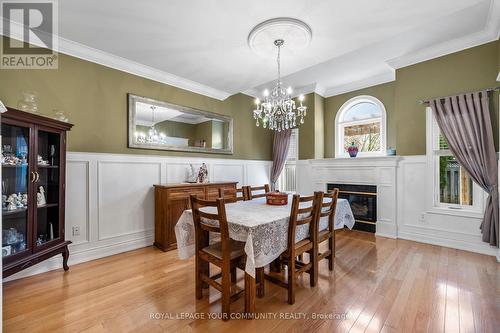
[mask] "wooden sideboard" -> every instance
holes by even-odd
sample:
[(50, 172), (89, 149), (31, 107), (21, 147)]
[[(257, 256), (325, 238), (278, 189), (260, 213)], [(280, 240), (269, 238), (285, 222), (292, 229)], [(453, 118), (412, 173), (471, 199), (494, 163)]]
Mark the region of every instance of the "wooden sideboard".
[(164, 251), (168, 251), (176, 248), (176, 240), (174, 228), (183, 211), (190, 208), (190, 204), (189, 199), (190, 195), (196, 195), (200, 198), (208, 200), (215, 200), (218, 196), (219, 188), (228, 189), (236, 189), (237, 182), (213, 182), (215, 183), (195, 184), (186, 183), (178, 184), (164, 184), (154, 185), (155, 193), (155, 242), (153, 244)]

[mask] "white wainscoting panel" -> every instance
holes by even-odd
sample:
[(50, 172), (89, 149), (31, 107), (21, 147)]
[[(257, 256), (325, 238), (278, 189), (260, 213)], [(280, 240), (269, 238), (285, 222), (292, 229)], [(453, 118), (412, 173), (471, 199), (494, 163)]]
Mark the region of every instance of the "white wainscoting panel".
[(154, 193), (151, 185), (161, 183), (161, 162), (115, 161), (98, 161), (98, 168), (98, 236), (98, 240), (121, 237), (125, 235), (142, 233), (153, 230), (154, 220)]
[[(82, 161), (75, 160), (67, 162), (66, 171), (66, 196), (70, 198), (78, 198), (81, 200), (66, 200), (66, 220), (72, 223), (66, 223), (65, 229), (66, 237), (71, 238), (74, 244), (82, 244), (90, 241), (90, 215), (89, 178), (89, 161)], [(79, 235), (72, 236), (73, 226), (79, 227)]]
[(481, 241), (480, 226), (482, 219), (478, 217), (472, 217), (465, 214), (461, 215), (458, 210), (450, 213), (439, 212), (428, 204), (433, 201), (426, 199), (433, 196), (433, 188), (429, 188), (425, 180), (427, 176), (427, 156), (406, 156), (399, 161), (398, 176), (398, 238), (406, 239), (421, 242), (491, 255), (495, 255), (496, 249)]
[[(71, 273), (71, 265), (135, 249), (152, 245), (154, 240), (154, 199), (153, 184), (162, 183), (180, 183), (186, 180), (190, 163), (194, 166), (196, 173), (203, 162), (207, 164), (210, 181), (238, 181), (240, 186), (269, 183), (271, 165), (271, 161), (240, 160), (213, 158), (169, 157), (160, 156), (69, 152), (67, 155), (66, 214), (65, 228), (66, 232), (66, 239), (71, 241), (69, 263)], [(5, 279), (11, 280), (63, 267), (61, 256), (56, 256)], [(78, 227), (81, 234), (73, 236), (73, 227)]]
[(428, 187), (426, 180), (428, 175), (426, 155), (412, 156), (346, 159), (329, 159), (300, 161), (297, 165), (297, 185), (299, 193), (309, 193), (315, 189), (324, 190), (327, 183), (341, 182), (356, 184), (368, 184), (377, 185), (378, 207), (377, 235), (399, 238), (486, 254), (494, 256), (500, 261), (500, 251), (481, 241), (481, 235), (479, 227), (481, 223), (481, 218), (457, 211), (446, 214), (430, 207), (428, 198), (433, 196), (433, 189)]

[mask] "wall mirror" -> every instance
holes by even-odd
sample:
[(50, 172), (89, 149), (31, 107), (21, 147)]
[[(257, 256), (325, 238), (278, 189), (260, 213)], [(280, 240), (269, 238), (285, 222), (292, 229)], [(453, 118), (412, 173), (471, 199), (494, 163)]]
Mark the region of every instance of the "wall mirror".
[(128, 94), (128, 147), (134, 148), (212, 153), (233, 154), (233, 121), (230, 117), (164, 102), (144, 97)]

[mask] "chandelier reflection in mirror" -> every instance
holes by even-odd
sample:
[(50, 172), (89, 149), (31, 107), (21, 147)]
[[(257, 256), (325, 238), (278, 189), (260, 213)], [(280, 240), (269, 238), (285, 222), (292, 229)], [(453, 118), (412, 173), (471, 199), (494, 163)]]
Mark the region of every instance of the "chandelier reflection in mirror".
[(275, 86), (270, 92), (266, 89), (263, 94), (265, 99), (261, 102), (259, 98), (255, 99), (256, 108), (253, 112), (254, 119), (256, 120), (256, 126), (260, 126), (261, 123), (264, 128), (279, 131), (297, 127), (297, 121), (303, 125), (306, 114), (307, 107), (303, 106), (304, 95), (300, 95), (298, 98), (300, 106), (296, 107), (296, 103), (292, 98), (292, 87), (286, 89), (282, 87), (280, 67), (280, 54), (281, 48), (284, 44), (284, 39), (278, 39), (274, 41), (274, 45), (278, 48), (277, 57), (278, 78)]
[(136, 142), (139, 143), (162, 144), (166, 144), (166, 135), (162, 132), (158, 133), (158, 132), (155, 127), (155, 116), (156, 106), (152, 105), (150, 106), (152, 113), (152, 124), (149, 129), (147, 133), (141, 132), (136, 131), (135, 134)]

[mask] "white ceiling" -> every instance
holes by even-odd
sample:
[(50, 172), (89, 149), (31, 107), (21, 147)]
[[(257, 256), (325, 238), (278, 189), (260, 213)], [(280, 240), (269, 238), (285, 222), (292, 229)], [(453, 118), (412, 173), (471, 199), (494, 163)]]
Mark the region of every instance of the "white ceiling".
[(239, 92), (254, 95), (276, 77), (275, 53), (258, 57), (247, 45), (248, 34), (258, 23), (274, 17), (290, 17), (302, 20), (312, 28), (312, 39), (308, 48), (293, 51), (284, 47), (282, 54), (282, 71), (285, 83), (305, 92), (314, 91), (327, 96), (394, 79), (394, 69), (403, 66), (497, 39), (500, 23), (500, 0), (360, 0), (329, 1), (321, 0), (255, 0), (251, 1), (213, 0), (126, 1), (120, 0), (66, 0), (59, 2), (59, 34), (61, 38), (59, 45), (61, 51), (106, 65), (220, 99)]

